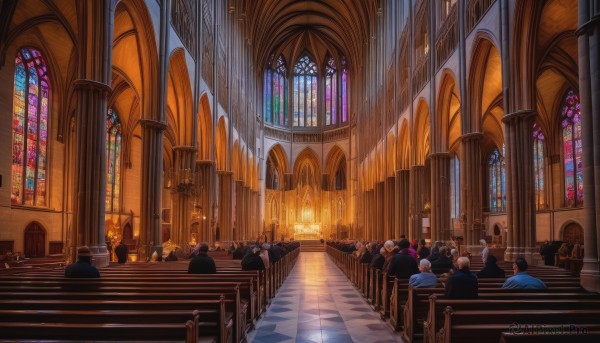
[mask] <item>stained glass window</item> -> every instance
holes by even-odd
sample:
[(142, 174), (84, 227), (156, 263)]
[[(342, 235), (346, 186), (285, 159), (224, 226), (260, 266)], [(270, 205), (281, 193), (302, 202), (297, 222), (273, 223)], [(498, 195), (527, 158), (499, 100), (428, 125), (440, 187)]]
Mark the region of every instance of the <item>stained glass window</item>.
[(536, 122), (533, 125), (533, 151), (534, 173), (535, 197), (536, 209), (541, 210), (546, 208), (545, 193), (544, 156), (544, 141), (545, 139), (540, 126)]
[(107, 162), (106, 204), (106, 212), (119, 212), (120, 178), (121, 171), (120, 167), (122, 138), (121, 137), (121, 124), (118, 116), (114, 110), (109, 109), (107, 116), (106, 148)]
[(325, 73), (325, 125), (335, 125), (337, 122), (337, 72), (335, 63), (334, 59), (330, 57), (327, 62)]
[(341, 122), (345, 124), (348, 120), (348, 71), (347, 64), (345, 58), (342, 58), (342, 64), (341, 62), (342, 69), (341, 92), (340, 96), (341, 100)]
[[(504, 212), (506, 209), (506, 187), (505, 164), (505, 160), (500, 152), (496, 147), (490, 154), (488, 158), (488, 176), (489, 190), (488, 194), (489, 200), (489, 208), (491, 212)], [(503, 153), (504, 151), (504, 145), (503, 147)]]
[(298, 60), (293, 70), (293, 81), (294, 85), (293, 98), (293, 126), (298, 127), (315, 127), (318, 125), (317, 104), (317, 92), (318, 88), (317, 77), (317, 66), (306, 54)]
[(583, 177), (582, 154), (582, 143), (581, 112), (580, 102), (578, 96), (573, 90), (569, 90), (566, 95), (563, 103), (561, 120), (564, 158), (565, 185), (565, 207), (583, 207)]
[(44, 59), (38, 50), (31, 48), (22, 48), (17, 54), (15, 61), (14, 90), (13, 101), (13, 119), (12, 132), (13, 136), (12, 155), (12, 175), (11, 204), (35, 206), (46, 206), (47, 174), (46, 170), (48, 135), (48, 125), (50, 84)]
[(460, 193), (459, 189), (460, 185), (460, 162), (457, 156), (455, 155), (450, 158), (450, 181), (451, 217), (453, 219), (458, 219), (460, 216)]
[(280, 126), (288, 126), (288, 99), (287, 70), (283, 57), (281, 56), (276, 60), (273, 66), (273, 57), (272, 55), (265, 72), (264, 87), (265, 123)]

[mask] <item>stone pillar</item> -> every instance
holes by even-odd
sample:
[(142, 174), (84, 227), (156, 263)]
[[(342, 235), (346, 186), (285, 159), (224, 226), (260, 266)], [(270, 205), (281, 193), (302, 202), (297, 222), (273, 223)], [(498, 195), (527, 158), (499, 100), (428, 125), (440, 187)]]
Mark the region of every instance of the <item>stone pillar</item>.
[(243, 193), (243, 181), (239, 180), (235, 180), (235, 197), (236, 201), (235, 212), (235, 219), (236, 217), (234, 228), (235, 231), (233, 237), (234, 240), (241, 240), (243, 236), (242, 232), (243, 220), (243, 214), (245, 210), (245, 207)]
[(534, 193), (534, 181), (532, 139), (532, 123), (531, 119), (536, 113), (532, 111), (521, 111), (513, 113), (506, 114), (503, 119), (505, 126), (506, 149), (505, 153), (506, 169), (507, 224), (508, 233), (506, 250), (504, 256), (505, 261), (514, 261), (517, 256), (525, 257), (530, 264), (537, 264), (538, 260), (534, 261), (534, 253), (539, 257), (536, 247), (536, 235)]
[(376, 207), (376, 211), (374, 221), (375, 226), (374, 231), (375, 235), (375, 239), (386, 239), (384, 240), (390, 239), (384, 235), (384, 190), (385, 186), (384, 182), (377, 182), (375, 190), (376, 202), (375, 200)]
[(171, 242), (181, 247), (186, 246), (191, 239), (190, 233), (191, 223), (191, 212), (195, 197), (197, 187), (199, 191), (200, 185), (195, 184), (194, 176), (195, 158), (196, 149), (192, 146), (173, 146), (174, 156), (174, 168), (175, 172), (171, 190), (172, 196), (172, 213)]
[[(224, 171), (218, 171), (217, 174), (219, 185), (219, 212), (218, 219), (219, 235), (218, 240), (222, 241), (231, 239), (231, 230), (233, 218), (232, 207), (232, 190), (233, 176), (232, 172)], [(215, 235), (215, 241), (217, 241), (217, 237)]]
[(463, 221), (464, 235), (464, 241), (468, 251), (479, 246), (479, 239), (482, 238), (480, 228), (474, 228), (476, 223), (481, 223), (482, 214), (481, 187), (481, 151), (480, 142), (483, 135), (480, 133), (470, 133), (462, 136), (462, 140), (461, 144), (462, 152), (460, 162), (460, 184), (461, 194), (460, 198), (461, 206), (461, 217)]
[(167, 127), (164, 123), (148, 119), (141, 120), (142, 128), (142, 142), (143, 146), (142, 167), (142, 179), (140, 225), (140, 231), (138, 245), (138, 250), (139, 260), (143, 261), (149, 258), (154, 250), (162, 254), (162, 223), (161, 225), (163, 177), (162, 173), (163, 167), (163, 130)]
[(367, 200), (365, 204), (365, 208), (367, 212), (367, 225), (366, 230), (368, 239), (370, 240), (377, 239), (376, 234), (374, 220), (375, 216), (374, 213), (376, 212), (375, 191), (376, 190), (372, 189), (367, 192)]
[(587, 291), (600, 292), (600, 264), (598, 253), (600, 249), (600, 221), (598, 217), (600, 210), (600, 189), (597, 185), (599, 177), (600, 157), (600, 139), (600, 61), (600, 0), (579, 0), (578, 4), (579, 18), (578, 40), (580, 97), (582, 110), (584, 185), (584, 206), (586, 221), (584, 225), (584, 256), (583, 267), (580, 274), (581, 284)]
[(421, 165), (417, 165), (410, 168), (409, 177), (409, 222), (408, 233), (406, 238), (410, 240), (419, 239), (422, 237), (422, 220), (424, 188), (425, 188), (425, 167)]
[(198, 196), (199, 204), (202, 209), (202, 218), (200, 222), (200, 226), (198, 236), (198, 242), (210, 242), (212, 237), (211, 232), (211, 220), (213, 215), (212, 211), (214, 200), (212, 196), (213, 193), (211, 188), (215, 183), (216, 174), (215, 173), (215, 165), (213, 161), (196, 161), (195, 178), (194, 182), (198, 192)]
[(106, 159), (106, 121), (108, 109), (108, 96), (111, 91), (112, 40), (114, 17), (114, 5), (112, 1), (85, 2), (77, 7), (77, 18), (86, 18), (80, 21), (79, 42), (78, 78), (74, 83), (76, 94), (76, 144), (74, 200), (73, 227), (67, 249), (68, 262), (76, 261), (76, 251), (78, 246), (87, 245), (94, 256), (94, 265), (102, 267), (108, 265), (110, 257), (106, 248), (105, 237)]
[(250, 209), (251, 205), (250, 203), (251, 199), (250, 194), (250, 189), (248, 186), (244, 186), (243, 189), (244, 203), (245, 205), (243, 211), (244, 240), (252, 240), (258, 238), (258, 233), (253, 233), (252, 223), (250, 221)]
[(448, 240), (450, 235), (450, 209), (449, 186), (449, 179), (450, 159), (448, 153), (435, 153), (430, 156), (431, 160), (431, 214), (430, 219), (431, 241), (442, 240)]
[(384, 239), (394, 239), (395, 237), (394, 233), (395, 225), (395, 177), (391, 176), (386, 178), (385, 184), (384, 197), (385, 198), (384, 203)]
[(409, 220), (410, 215), (409, 206), (410, 170), (406, 169), (396, 171), (396, 183), (395, 181), (396, 191), (396, 222), (395, 239), (399, 240), (401, 235), (408, 236)]

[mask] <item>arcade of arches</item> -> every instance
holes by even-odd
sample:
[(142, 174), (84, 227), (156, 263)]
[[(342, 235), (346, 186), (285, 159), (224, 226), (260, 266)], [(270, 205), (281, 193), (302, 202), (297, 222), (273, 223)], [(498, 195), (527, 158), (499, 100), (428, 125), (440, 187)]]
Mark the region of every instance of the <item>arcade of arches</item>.
[(483, 238), (504, 251), (505, 260), (521, 255), (536, 264), (540, 242), (551, 240), (583, 243), (585, 254), (581, 280), (585, 288), (600, 291), (600, 230), (597, 179), (600, 145), (594, 139), (600, 132), (599, 1), (474, 0), (336, 1), (100, 0), (96, 1), (4, 0), (0, 9), (0, 210), (0, 254), (10, 250), (32, 257), (61, 253), (70, 262), (77, 246), (91, 246), (98, 265), (106, 265), (110, 258), (105, 245), (123, 239), (140, 260), (166, 243), (188, 248), (200, 241), (223, 244), (265, 235), (271, 240), (292, 239), (411, 239), (444, 240), (462, 238), (464, 246), (477, 255), (477, 242)]

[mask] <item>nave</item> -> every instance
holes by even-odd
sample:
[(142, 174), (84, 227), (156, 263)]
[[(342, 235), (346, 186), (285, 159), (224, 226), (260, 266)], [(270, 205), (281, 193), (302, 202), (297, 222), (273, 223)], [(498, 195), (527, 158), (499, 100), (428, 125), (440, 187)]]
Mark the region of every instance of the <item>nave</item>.
[(296, 264), (256, 327), (248, 336), (248, 341), (254, 343), (308, 342), (347, 343), (375, 342), (382, 343), (402, 341), (380, 318), (377, 312), (372, 311), (358, 291), (335, 264), (326, 252), (302, 252), (299, 256)]

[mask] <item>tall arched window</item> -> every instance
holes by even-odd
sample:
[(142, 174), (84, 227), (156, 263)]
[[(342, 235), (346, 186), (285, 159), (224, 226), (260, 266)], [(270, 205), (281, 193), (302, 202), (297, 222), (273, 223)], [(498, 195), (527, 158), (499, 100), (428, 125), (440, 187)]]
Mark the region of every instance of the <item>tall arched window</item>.
[(107, 160), (107, 173), (106, 196), (106, 212), (119, 212), (120, 181), (120, 176), (121, 144), (122, 140), (121, 135), (121, 124), (118, 116), (114, 110), (109, 109), (107, 116), (106, 148)]
[(582, 131), (580, 118), (581, 114), (580, 102), (578, 96), (573, 90), (569, 90), (566, 95), (563, 102), (561, 123), (563, 144), (565, 181), (564, 179), (565, 193), (565, 207), (583, 207), (583, 177), (582, 154)]
[[(491, 212), (504, 212), (506, 209), (506, 201), (505, 160), (496, 147), (489, 155), (488, 160), (489, 200), (489, 208)], [(504, 145), (503, 150), (504, 152)]]
[(265, 71), (265, 102), (265, 123), (281, 126), (288, 126), (288, 101), (287, 70), (284, 59), (281, 55), (275, 62), (275, 66), (271, 61)]
[(18, 51), (15, 62), (12, 135), (13, 133), (11, 205), (46, 206), (46, 196), (47, 182), (46, 171), (47, 149), (50, 84), (44, 59), (38, 50), (31, 48), (23, 48)]
[(333, 57), (329, 57), (325, 70), (325, 125), (335, 125), (337, 122), (337, 71), (335, 63)]
[(541, 210), (546, 208), (545, 191), (544, 158), (544, 139), (545, 139), (540, 126), (536, 122), (533, 125), (533, 152), (534, 172), (535, 194), (535, 202), (537, 210)]
[(345, 124), (348, 120), (348, 72), (346, 60), (343, 56), (342, 58), (341, 65), (342, 69), (341, 92), (341, 122)]
[(298, 127), (315, 127), (318, 125), (317, 106), (317, 92), (318, 88), (317, 79), (317, 66), (306, 54), (298, 60), (293, 70), (293, 81), (294, 85), (293, 100), (293, 113), (294, 117), (293, 126)]

